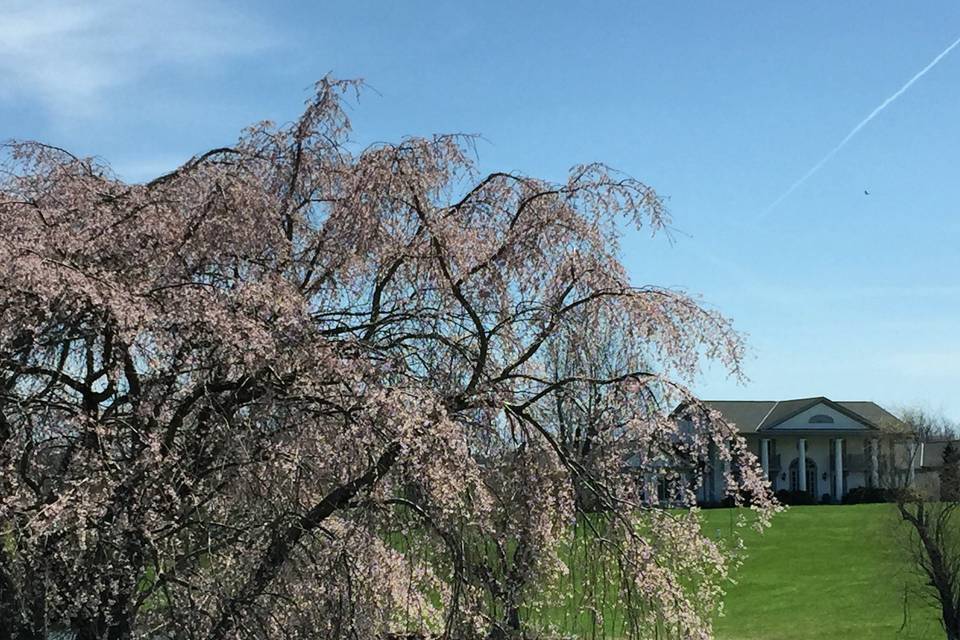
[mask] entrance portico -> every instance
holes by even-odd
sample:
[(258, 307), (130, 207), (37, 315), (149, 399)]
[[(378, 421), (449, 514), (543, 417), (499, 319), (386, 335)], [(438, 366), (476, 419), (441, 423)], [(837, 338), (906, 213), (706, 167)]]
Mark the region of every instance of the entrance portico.
[[(828, 493), (833, 501), (840, 501), (852, 486), (877, 486), (879, 474), (878, 438), (863, 438), (863, 434), (842, 432), (827, 434), (820, 433), (797, 435), (778, 434), (778, 438), (760, 438), (758, 443), (761, 466), (774, 489), (806, 492), (818, 499)], [(793, 450), (797, 454), (787, 459), (788, 465), (778, 474), (780, 457), (772, 452), (774, 445), (781, 451)], [(848, 453), (848, 445), (851, 449), (862, 447), (869, 450), (870, 454)], [(805, 460), (805, 473), (799, 473), (799, 460)]]

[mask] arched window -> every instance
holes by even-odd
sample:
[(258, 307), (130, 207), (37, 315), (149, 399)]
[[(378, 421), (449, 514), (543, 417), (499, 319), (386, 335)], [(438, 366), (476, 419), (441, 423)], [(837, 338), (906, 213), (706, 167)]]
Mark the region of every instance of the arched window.
[(834, 423), (833, 417), (823, 414), (818, 414), (811, 417), (808, 422), (810, 424), (830, 424)]

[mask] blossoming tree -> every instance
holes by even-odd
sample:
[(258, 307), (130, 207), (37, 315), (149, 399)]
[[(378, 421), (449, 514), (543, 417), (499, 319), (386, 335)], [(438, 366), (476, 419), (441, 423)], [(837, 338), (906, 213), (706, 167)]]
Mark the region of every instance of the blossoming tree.
[[(469, 137), (441, 136), (356, 149), (342, 103), (356, 83), (323, 80), (299, 120), (287, 126), (256, 124), (231, 147), (211, 150), (149, 183), (124, 184), (102, 163), (37, 143), (7, 144), (0, 190), (0, 636), (34, 640), (59, 627), (84, 638), (377, 638), (405, 632), (459, 638), (508, 637), (533, 628), (537, 608), (561, 598), (573, 535), (586, 536), (597, 559), (617, 568), (610, 579), (627, 635), (644, 636), (654, 628), (678, 637), (707, 637), (728, 563), (720, 547), (699, 532), (695, 511), (660, 510), (649, 487), (654, 479), (676, 505), (690, 504), (709, 452), (727, 461), (728, 493), (766, 515), (773, 505), (753, 457), (730, 428), (697, 403), (685, 389), (704, 357), (716, 359), (738, 374), (742, 343), (725, 319), (676, 291), (630, 285), (616, 246), (623, 224), (659, 229), (666, 223), (662, 202), (650, 187), (600, 165), (579, 166), (560, 184), (508, 173), (477, 174)], [(681, 400), (700, 410), (682, 427), (668, 415)]]

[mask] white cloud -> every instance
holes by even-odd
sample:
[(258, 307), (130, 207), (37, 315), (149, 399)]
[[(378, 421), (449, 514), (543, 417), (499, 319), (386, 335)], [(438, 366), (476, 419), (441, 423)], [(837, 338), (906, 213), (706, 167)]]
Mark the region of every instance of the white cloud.
[(30, 101), (57, 115), (88, 115), (98, 112), (109, 91), (140, 81), (149, 81), (150, 74), (174, 67), (185, 68), (261, 51), (273, 45), (275, 40), (258, 20), (224, 3), (181, 0), (147, 3), (106, 0), (95, 2), (49, 2), (34, 0), (15, 0), (12, 5), (6, 5), (0, 18), (0, 99)]

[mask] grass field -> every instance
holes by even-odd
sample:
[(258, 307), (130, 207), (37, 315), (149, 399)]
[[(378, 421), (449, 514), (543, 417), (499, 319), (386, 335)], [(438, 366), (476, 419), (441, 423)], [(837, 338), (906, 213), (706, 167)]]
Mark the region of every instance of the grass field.
[[(918, 580), (909, 570), (896, 539), (902, 532), (893, 505), (797, 506), (775, 517), (773, 525), (762, 535), (746, 532), (747, 557), (728, 591), (725, 615), (717, 620), (717, 637), (723, 640), (783, 639), (788, 640), (838, 638), (845, 640), (876, 639), (935, 639), (943, 636), (936, 618), (937, 613), (921, 595)], [(705, 510), (705, 530), (713, 535), (729, 536), (731, 509)]]
[[(726, 587), (725, 614), (716, 620), (715, 632), (718, 640), (935, 640), (945, 637), (938, 622), (938, 612), (925, 595), (920, 578), (912, 570), (903, 544), (907, 531), (892, 504), (797, 506), (775, 516), (772, 525), (761, 534), (749, 527), (737, 528), (746, 545), (744, 562)], [(567, 636), (607, 640), (625, 637), (624, 622), (616, 609), (617, 589), (615, 575), (590, 562), (580, 545), (565, 557), (572, 573), (565, 577), (560, 590), (569, 589), (572, 601), (556, 601), (524, 616), (536, 628), (553, 628)], [(738, 513), (731, 509), (702, 510), (704, 533), (714, 538), (730, 539)], [(595, 587), (602, 601), (597, 600), (603, 621), (597, 632), (593, 631), (597, 613), (577, 604), (592, 600), (584, 597), (587, 582), (608, 587)]]

